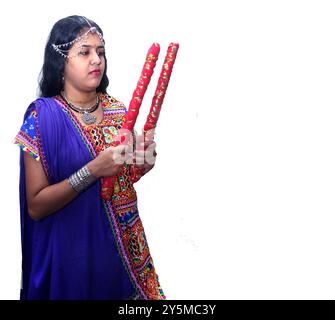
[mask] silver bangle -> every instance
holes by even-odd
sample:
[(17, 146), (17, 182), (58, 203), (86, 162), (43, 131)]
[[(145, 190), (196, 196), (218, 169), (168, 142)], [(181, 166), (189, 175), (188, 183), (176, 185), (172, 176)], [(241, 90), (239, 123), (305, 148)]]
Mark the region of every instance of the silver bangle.
[(89, 170), (86, 164), (85, 166), (80, 169), (69, 177), (68, 180), (70, 185), (75, 191), (79, 193), (86, 189), (87, 188), (98, 179), (92, 175)]

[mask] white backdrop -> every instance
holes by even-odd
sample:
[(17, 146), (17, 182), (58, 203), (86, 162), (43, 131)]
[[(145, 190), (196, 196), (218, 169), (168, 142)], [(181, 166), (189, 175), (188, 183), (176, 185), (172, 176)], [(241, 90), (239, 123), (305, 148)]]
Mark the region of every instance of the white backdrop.
[(180, 48), (163, 107), (156, 136), (158, 157), (155, 169), (137, 185), (140, 213), (155, 266), (167, 299), (335, 299), (334, 225), (335, 159), (334, 147), (335, 129), (334, 93), (335, 81), (335, 5), (333, 1), (284, 0), (276, 1), (197, 1), (129, 1), (125, 0), (75, 1), (12, 1), (0, 3), (1, 39), (1, 70), (0, 81), (2, 118), (0, 130), (1, 163), (0, 204), (0, 299), (18, 299), (20, 283), (20, 241), (18, 187), (18, 163), (19, 149), (11, 143), (21, 124), (25, 108), (36, 98), (37, 78), (42, 65), (44, 48), (48, 34), (56, 21), (71, 14), (84, 15), (98, 23), (104, 31), (108, 58), (109, 93), (127, 103), (137, 82), (147, 50), (153, 42), (161, 43), (161, 56), (145, 100), (137, 129), (141, 129), (148, 109), (168, 42), (180, 42)]

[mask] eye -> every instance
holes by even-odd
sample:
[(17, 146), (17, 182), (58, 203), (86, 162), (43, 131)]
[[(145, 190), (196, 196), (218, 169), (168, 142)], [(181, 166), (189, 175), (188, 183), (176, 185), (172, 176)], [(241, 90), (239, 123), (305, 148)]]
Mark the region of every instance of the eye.
[(89, 51), (80, 51), (79, 54), (84, 56), (89, 54)]
[(104, 56), (105, 55), (105, 51), (100, 51), (102, 52), (98, 52), (99, 57), (100, 56)]

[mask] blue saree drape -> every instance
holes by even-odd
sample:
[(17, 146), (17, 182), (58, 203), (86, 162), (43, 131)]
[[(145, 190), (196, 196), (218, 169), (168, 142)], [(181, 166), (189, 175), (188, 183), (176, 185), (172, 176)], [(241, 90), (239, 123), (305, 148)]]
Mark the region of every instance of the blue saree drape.
[[(21, 299), (27, 300), (72, 299), (147, 299), (148, 297), (136, 282), (136, 277), (130, 267), (126, 265), (125, 261), (119, 251), (117, 241), (111, 229), (111, 225), (106, 209), (113, 206), (104, 204), (100, 198), (100, 182), (98, 181), (59, 211), (39, 221), (32, 220), (28, 213), (27, 207), (23, 153), (20, 154), (20, 199), (22, 254), (22, 278)], [(94, 151), (79, 134), (74, 123), (53, 98), (42, 98), (37, 100), (26, 110), (25, 119), (34, 107), (38, 113), (37, 130), (40, 156), (42, 165), (50, 184), (60, 182), (94, 158)]]

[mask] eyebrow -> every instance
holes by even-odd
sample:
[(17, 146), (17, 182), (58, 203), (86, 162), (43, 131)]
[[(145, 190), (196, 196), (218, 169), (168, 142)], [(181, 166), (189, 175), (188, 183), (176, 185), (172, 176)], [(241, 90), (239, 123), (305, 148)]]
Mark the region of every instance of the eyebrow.
[[(81, 47), (91, 48), (96, 46), (88, 45), (81, 45)], [(106, 47), (102, 45), (95, 47), (98, 49), (103, 49)]]

